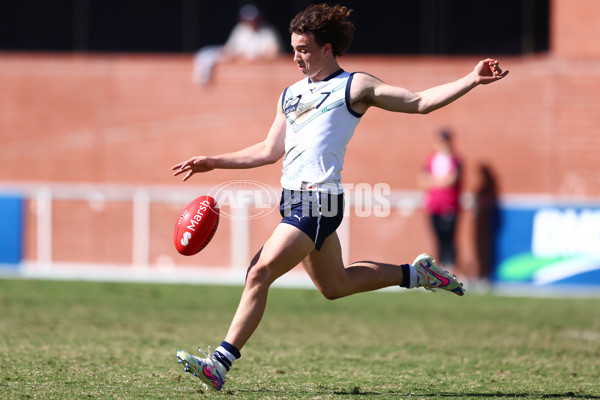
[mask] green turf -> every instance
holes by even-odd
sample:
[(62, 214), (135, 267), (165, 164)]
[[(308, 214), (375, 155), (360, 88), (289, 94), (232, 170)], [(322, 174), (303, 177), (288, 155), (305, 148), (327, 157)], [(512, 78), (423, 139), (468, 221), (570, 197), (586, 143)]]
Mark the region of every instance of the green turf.
[(500, 297), (468, 294), (462, 298), (445, 292), (432, 294), (419, 291), (369, 293), (329, 302), (314, 290), (272, 289), (265, 318), (229, 375), (223, 393), (209, 391), (177, 364), (175, 354), (178, 349), (193, 351), (197, 345), (218, 345), (227, 328), (242, 288), (172, 285), (0, 280), (0, 399), (142, 399), (215, 398), (248, 399), (546, 399), (600, 399), (600, 299), (551, 299)]

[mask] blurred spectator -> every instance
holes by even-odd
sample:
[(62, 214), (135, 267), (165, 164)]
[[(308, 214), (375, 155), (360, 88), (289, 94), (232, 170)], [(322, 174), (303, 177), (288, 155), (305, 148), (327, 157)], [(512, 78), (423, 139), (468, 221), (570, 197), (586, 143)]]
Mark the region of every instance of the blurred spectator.
[(453, 151), (451, 132), (444, 129), (437, 133), (435, 139), (435, 148), (433, 153), (429, 155), (419, 178), (420, 184), (426, 191), (426, 202), (425, 207), (430, 219), (437, 243), (437, 255), (439, 263), (450, 272), (454, 269), (456, 260), (455, 234), (458, 215), (460, 207), (459, 203), (461, 174), (461, 164), (459, 159)]
[(485, 281), (489, 281), (491, 277), (491, 271), (495, 261), (495, 238), (500, 225), (498, 202), (497, 184), (495, 175), (490, 166), (484, 164), (480, 164), (479, 169), (479, 186), (476, 193), (476, 204), (475, 231), (477, 255), (479, 267), (479, 279)]
[(264, 21), (258, 8), (252, 4), (246, 4), (239, 11), (239, 18), (238, 22), (231, 32), (225, 45), (209, 45), (202, 48), (197, 52), (194, 58), (194, 64), (193, 79), (195, 83), (204, 85), (210, 82), (214, 67), (217, 63), (235, 59), (250, 60), (274, 58), (282, 52), (282, 42), (279, 34), (276, 29)]

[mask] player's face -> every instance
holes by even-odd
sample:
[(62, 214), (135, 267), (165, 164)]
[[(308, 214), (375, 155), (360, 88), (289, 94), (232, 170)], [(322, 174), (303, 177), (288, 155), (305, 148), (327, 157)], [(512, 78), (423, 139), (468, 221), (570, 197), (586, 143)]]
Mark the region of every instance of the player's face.
[(291, 38), (291, 44), (294, 54), (294, 60), (297, 64), (300, 71), (305, 75), (309, 77), (314, 77), (324, 68), (324, 59), (328, 51), (327, 45), (323, 46), (317, 44), (312, 33), (300, 34), (296, 33), (292, 33)]

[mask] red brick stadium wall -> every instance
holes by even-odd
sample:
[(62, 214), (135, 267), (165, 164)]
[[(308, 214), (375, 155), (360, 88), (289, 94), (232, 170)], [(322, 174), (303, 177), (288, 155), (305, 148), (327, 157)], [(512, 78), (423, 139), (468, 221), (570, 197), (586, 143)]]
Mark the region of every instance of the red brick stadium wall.
[[(269, 63), (219, 65), (213, 86), (199, 88), (191, 83), (191, 56), (78, 55), (5, 53), (0, 55), (0, 182), (89, 183), (147, 185), (213, 185), (235, 179), (254, 179), (277, 187), (280, 173), (280, 164), (253, 170), (216, 171), (200, 176), (185, 184), (171, 176), (170, 166), (195, 154), (215, 154), (240, 148), (263, 139), (275, 115), (276, 101), (283, 88), (301, 78), (289, 56)], [(477, 166), (487, 162), (497, 174), (501, 195), (536, 194), (564, 197), (600, 197), (600, 134), (600, 58), (572, 58), (536, 57), (502, 57), (501, 66), (512, 71), (504, 81), (485, 87), (479, 87), (454, 104), (426, 116), (394, 114), (373, 109), (366, 114), (348, 148), (343, 178), (346, 183), (389, 183), (393, 190), (417, 190), (416, 176), (427, 153), (431, 150), (432, 135), (441, 127), (450, 127), (456, 134), (456, 146), (465, 163), (465, 190), (472, 193), (478, 186)], [(87, 206), (76, 213), (77, 207), (65, 202), (55, 204), (54, 258), (65, 261), (126, 262), (130, 259), (131, 216), (122, 204), (107, 204), (92, 214)], [(352, 218), (351, 258), (404, 261), (424, 249), (431, 249), (432, 243), (425, 217), (419, 212), (411, 216), (392, 215), (388, 220)], [(346, 57), (341, 58), (342, 67), (350, 71), (367, 71), (392, 84), (420, 90), (461, 77), (472, 69), (479, 57)], [(175, 253), (170, 242), (178, 207), (152, 206), (153, 228), (162, 234), (151, 239), (151, 263), (166, 254), (178, 263), (225, 264), (222, 253), (228, 254), (228, 227), (225, 222), (219, 233), (222, 237), (202, 253), (202, 259), (183, 259)], [(460, 239), (461, 258), (466, 269), (475, 269), (471, 213), (465, 213), (461, 222)], [(253, 227), (252, 248), (256, 250), (278, 218), (273, 214)], [(29, 216), (25, 258), (35, 259), (35, 216)], [(81, 231), (93, 227), (93, 235), (81, 235)]]
[(596, 0), (551, 0), (551, 19), (550, 24), (551, 42), (550, 44), (553, 56), (567, 58), (578, 58), (597, 59), (600, 55), (600, 41), (597, 40), (600, 35), (600, 24), (598, 24), (598, 19), (600, 15), (600, 3)]
[[(151, 184), (175, 184), (170, 172), (171, 165), (193, 154), (211, 154), (242, 147), (263, 139), (274, 117), (277, 98), (286, 85), (302, 78), (289, 58), (270, 63), (220, 65), (213, 87), (196, 87), (190, 82), (191, 60), (187, 57), (33, 55), (4, 53), (0, 57), (0, 130), (2, 135), (1, 180), (18, 181), (89, 182)], [(479, 87), (452, 105), (425, 116), (396, 114), (373, 109), (363, 118), (349, 147), (344, 179), (350, 182), (371, 182), (375, 177), (390, 183), (394, 189), (415, 189), (415, 175), (430, 146), (433, 133), (443, 125), (455, 130), (458, 149), (467, 163), (489, 162), (501, 173), (503, 193), (544, 193), (556, 195), (571, 195), (573, 179), (580, 183), (578, 194), (600, 195), (597, 149), (600, 141), (597, 129), (600, 118), (600, 60), (556, 60), (546, 57), (528, 58), (502, 58), (502, 66), (512, 71), (505, 80), (493, 85)], [(342, 58), (342, 66), (349, 71), (367, 71), (390, 83), (417, 90), (458, 78), (469, 72), (478, 58), (348, 57)], [(216, 171), (201, 178), (208, 183), (226, 179), (252, 177), (277, 185), (280, 165), (249, 171)], [(467, 169), (466, 189), (474, 189), (473, 169)]]

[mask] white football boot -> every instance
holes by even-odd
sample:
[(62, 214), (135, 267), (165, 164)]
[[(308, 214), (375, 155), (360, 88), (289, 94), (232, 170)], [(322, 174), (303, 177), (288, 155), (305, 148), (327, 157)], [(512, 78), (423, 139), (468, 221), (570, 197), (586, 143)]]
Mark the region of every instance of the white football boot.
[(418, 255), (412, 264), (415, 268), (419, 278), (419, 286), (432, 291), (437, 288), (449, 291), (463, 297), (465, 291), (462, 283), (458, 282), (456, 276), (438, 267), (432, 257), (425, 253)]
[(182, 350), (179, 350), (176, 355), (179, 364), (183, 364), (185, 372), (188, 372), (197, 377), (210, 388), (214, 390), (220, 391), (225, 383), (227, 371), (225, 367), (212, 355), (210, 347), (207, 348), (208, 353), (199, 348), (198, 349), (206, 358), (197, 357)]

